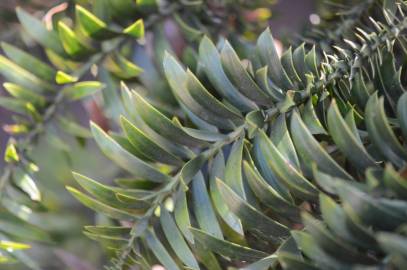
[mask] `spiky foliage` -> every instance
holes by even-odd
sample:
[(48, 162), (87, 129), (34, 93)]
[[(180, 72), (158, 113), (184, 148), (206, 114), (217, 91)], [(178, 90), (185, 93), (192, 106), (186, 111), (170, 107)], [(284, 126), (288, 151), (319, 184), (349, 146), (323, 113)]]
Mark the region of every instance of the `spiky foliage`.
[[(264, 1), (239, 1), (239, 6), (229, 1), (160, 1), (159, 6), (157, 1), (96, 1), (78, 1), (81, 5), (75, 5), (74, 1), (67, 1), (50, 10), (44, 17), (45, 24), (22, 9), (17, 10), (18, 17), (28, 40), (35, 41), (43, 47), (45, 55), (35, 56), (10, 44), (2, 43), (5, 56), (0, 56), (0, 72), (8, 82), (3, 85), (10, 97), (0, 97), (0, 105), (15, 113), (13, 123), (5, 125), (4, 129), (12, 136), (5, 151), (5, 160), (7, 164), (2, 173), (0, 188), (2, 211), (0, 230), (6, 234), (1, 236), (2, 262), (10, 262), (17, 258), (33, 269), (40, 269), (29, 258), (15, 250), (28, 247), (5, 241), (10, 236), (25, 241), (37, 240), (49, 243), (50, 237), (39, 228), (47, 230), (49, 224), (43, 224), (45, 216), (41, 193), (34, 177), (40, 168), (35, 163), (32, 150), (36, 142), (45, 136), (50, 139), (68, 155), (71, 147), (64, 142), (66, 137), (60, 135), (61, 131), (73, 136), (82, 144), (91, 136), (88, 129), (77, 123), (69, 110), (70, 103), (92, 96), (103, 108), (107, 116), (114, 118), (122, 112), (118, 93), (119, 81), (126, 81), (129, 85), (140, 88), (140, 92), (151, 88), (147, 96), (158, 104), (162, 104), (173, 112), (175, 102), (166, 83), (161, 74), (161, 60), (164, 50), (174, 51), (184, 55), (184, 59), (194, 59), (193, 40), (199, 40), (204, 34), (216, 37), (221, 33), (236, 39), (246, 32), (256, 30), (266, 19), (243, 24), (244, 14), (259, 7)], [(164, 24), (169, 24), (173, 27), (171, 31), (163, 32)], [(151, 59), (148, 55), (151, 48), (155, 54)], [(144, 37), (145, 32), (149, 35), (146, 41)]]
[[(407, 188), (406, 183), (407, 95), (401, 81), (407, 22), (404, 13), (407, 9), (403, 1), (376, 1), (369, 24), (366, 20), (356, 34), (324, 54), (320, 48), (307, 49), (304, 45), (288, 50), (279, 58), (271, 33), (268, 29), (260, 35), (254, 48), (236, 51), (228, 41), (220, 40), (218, 47), (206, 36), (200, 41), (197, 58), (193, 62), (182, 58), (184, 65), (171, 53), (160, 54), (163, 61), (162, 71), (172, 91), (171, 99), (145, 93), (138, 88), (134, 91), (123, 85), (121, 96), (114, 105), (120, 107), (120, 132), (106, 132), (96, 124), (91, 125), (92, 136), (104, 154), (124, 170), (111, 187), (74, 172), (74, 177), (86, 193), (74, 187), (67, 188), (84, 205), (110, 218), (108, 222), (85, 227), (85, 234), (114, 252), (108, 269), (125, 269), (136, 264), (142, 269), (150, 269), (153, 264), (161, 264), (167, 269), (224, 269), (231, 267), (246, 269), (402, 269), (406, 264)], [(15, 147), (10, 146), (8, 159), (16, 161)]]
[(243, 62), (227, 40), (215, 46), (209, 38), (203, 38), (199, 47), (198, 66), (185, 68), (173, 55), (165, 54), (163, 70), (182, 112), (175, 115), (168, 115), (138, 93), (124, 87), (122, 100), (127, 111), (120, 119), (122, 133), (108, 134), (92, 123), (93, 136), (104, 154), (129, 174), (117, 180), (118, 186), (107, 186), (79, 174), (73, 175), (87, 194), (69, 186), (68, 190), (85, 205), (112, 218), (112, 223), (85, 228), (85, 234), (117, 252), (110, 269), (121, 269), (132, 264), (148, 270), (156, 262), (168, 269), (225, 269), (230, 266), (248, 269), (401, 269), (406, 265), (406, 208), (406, 114), (407, 96), (400, 80), (403, 50), (407, 20), (404, 15), (407, 6), (402, 2), (392, 2), (397, 9), (387, 9), (387, 1), (380, 20), (371, 19), (371, 32), (359, 31), (357, 38), (345, 42), (348, 46), (335, 47), (337, 54), (325, 54), (319, 59), (314, 48), (308, 51), (303, 46), (287, 51), (279, 58), (269, 29), (259, 36), (255, 50), (250, 54), (251, 62)]

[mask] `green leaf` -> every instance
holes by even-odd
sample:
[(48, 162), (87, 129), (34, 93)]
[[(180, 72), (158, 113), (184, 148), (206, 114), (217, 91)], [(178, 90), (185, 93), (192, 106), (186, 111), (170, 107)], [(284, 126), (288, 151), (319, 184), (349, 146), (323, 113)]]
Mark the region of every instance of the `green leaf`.
[(365, 106), (371, 94), (371, 91), (367, 86), (365, 82), (364, 77), (362, 72), (358, 72), (354, 77), (352, 81), (352, 85), (351, 92), (353, 102), (358, 105), (358, 107), (362, 109), (362, 110), (365, 109)]
[(124, 80), (129, 80), (137, 78), (144, 70), (140, 67), (136, 65), (132, 62), (128, 60), (123, 56), (119, 53), (115, 53), (115, 54), (107, 56), (105, 60), (104, 65), (107, 69), (117, 77)]
[(261, 105), (265, 105), (266, 106), (272, 104), (271, 98), (262, 91), (257, 85), (243, 66), (238, 56), (228, 41), (226, 41), (221, 53), (221, 59), (223, 68), (228, 77), (243, 95)]
[[(333, 269), (337, 270), (342, 269), (348, 269), (349, 265), (343, 264), (333, 257), (329, 255), (320, 247), (318, 245), (315, 240), (310, 234), (300, 231), (292, 231), (291, 233), (297, 244), (299, 249), (308, 257), (312, 259), (318, 267), (317, 269)], [(315, 269), (315, 267), (309, 264), (305, 269)], [(279, 253), (279, 259), (287, 253), (281, 252), (283, 253)], [(299, 260), (297, 256), (292, 258), (297, 258), (295, 261)], [(306, 265), (308, 263), (302, 262)], [(306, 268), (310, 266), (312, 268)]]
[(137, 150), (141, 152), (145, 155), (150, 159), (166, 164), (177, 166), (181, 166), (184, 162), (178, 158), (167, 151), (155, 143), (150, 139), (139, 129), (135, 126), (128, 120), (122, 116), (120, 120), (121, 125), (127, 136), (127, 137), (131, 143)]
[(377, 73), (375, 77), (376, 81), (376, 88), (379, 89), (380, 93), (385, 95), (387, 101), (392, 108), (396, 110), (397, 101), (398, 101), (400, 97), (405, 91), (402, 85), (401, 80), (401, 69), (396, 70), (395, 61), (396, 58), (393, 53), (385, 49), (381, 49), (383, 50), (378, 52), (382, 55), (380, 62), (378, 58), (375, 58), (375, 62)]
[(407, 92), (406, 92), (399, 98), (397, 106), (397, 116), (399, 120), (401, 129), (405, 140), (407, 140)]
[(116, 33), (108, 28), (105, 22), (100, 19), (83, 7), (79, 5), (76, 5), (75, 8), (76, 13), (76, 17), (79, 23), (86, 34), (93, 38), (103, 40), (109, 39), (118, 35)]
[(123, 32), (124, 33), (129, 35), (137, 39), (140, 38), (144, 37), (144, 23), (142, 19), (139, 19), (131, 25), (124, 29)]
[(27, 108), (26, 106), (27, 102), (15, 98), (5, 97), (0, 97), (0, 107), (2, 107), (12, 112), (18, 113), (21, 114), (27, 114), (28, 112)]
[(219, 225), (208, 194), (203, 176), (201, 172), (200, 172), (193, 178), (191, 192), (192, 190), (193, 199), (194, 213), (197, 219), (199, 225), (201, 229), (218, 238), (223, 239), (222, 231)]
[(98, 81), (86, 81), (84, 82), (80, 82), (76, 83), (71, 86), (66, 87), (62, 90), (67, 98), (73, 101), (78, 100), (91, 95), (101, 90), (106, 86)]
[(201, 145), (203, 142), (200, 140), (192, 137), (174, 124), (174, 123), (163, 114), (151, 105), (140, 95), (133, 91), (133, 98), (135, 106), (137, 112), (144, 122), (156, 132), (163, 135), (164, 137), (177, 143), (193, 147)]
[(318, 195), (318, 189), (309, 181), (294, 167), (290, 163), (288, 159), (284, 157), (272, 142), (263, 131), (260, 131), (255, 139), (258, 143), (266, 160), (268, 160), (268, 164), (279, 180), (283, 182), (291, 192), (297, 196), (306, 200), (316, 200)]
[(227, 139), (228, 137), (227, 135), (217, 132), (215, 132), (199, 129), (190, 128), (182, 126), (178, 119), (174, 117), (173, 122), (187, 134), (192, 137), (196, 139), (208, 142), (212, 142), (223, 141)]
[(276, 254), (272, 254), (251, 264), (240, 269), (243, 270), (267, 270), (271, 268), (269, 267), (276, 267), (278, 264), (278, 257)]
[(120, 249), (124, 247), (122, 246), (125, 246), (127, 242), (127, 239), (114, 236), (106, 235), (102, 235), (91, 233), (86, 231), (82, 232), (89, 238), (91, 239), (99, 242), (104, 246), (110, 249)]
[(69, 28), (66, 24), (61, 21), (58, 22), (58, 27), (59, 37), (62, 43), (63, 47), (67, 54), (74, 58), (79, 58), (86, 57), (90, 55), (94, 52), (94, 49), (86, 45), (81, 41), (80, 41), (78, 37), (73, 30)]
[(8, 43), (2, 42), (1, 45), (7, 57), (22, 68), (29, 71), (33, 74), (46, 81), (53, 82), (55, 75), (56, 71), (54, 69), (37, 58), (27, 53)]
[(229, 187), (225, 183), (218, 179), (217, 180), (217, 184), (219, 188), (223, 198), (227, 204), (230, 210), (239, 217), (246, 229), (250, 230), (254, 230), (262, 233), (266, 237), (271, 239), (276, 242), (281, 242), (281, 238), (289, 234), (289, 229), (285, 226), (273, 220), (257, 210), (252, 206), (250, 205), (240, 197)]
[(203, 245), (199, 242), (195, 242), (194, 248), (194, 252), (197, 256), (198, 257), (200, 262), (207, 268), (205, 269), (222, 270), (222, 268), (216, 256), (211, 252)]
[(272, 83), (268, 77), (268, 65), (264, 67), (257, 70), (255, 75), (256, 79), (256, 81), (262, 89), (270, 95), (273, 101), (277, 102), (283, 100), (284, 96), (281, 90), (277, 86)]
[[(128, 203), (119, 201), (117, 196), (120, 190), (109, 187), (87, 177), (74, 172), (73, 175), (78, 184), (90, 194), (103, 203), (110, 206), (121, 209), (137, 208), (146, 208), (150, 205), (146, 202), (140, 202), (138, 199), (138, 207), (133, 204)], [(126, 195), (121, 195), (124, 196)]]
[(55, 76), (55, 80), (57, 84), (63, 85), (64, 84), (73, 83), (78, 81), (78, 78), (68, 74), (62, 71), (58, 71)]
[(295, 220), (299, 220), (299, 208), (287, 201), (275, 190), (264, 180), (256, 168), (253, 167), (246, 161), (243, 162), (245, 175), (247, 180), (250, 187), (253, 191), (257, 198), (263, 203), (274, 210), (276, 212), (294, 219)]
[(333, 199), (328, 196), (321, 193), (320, 196), (320, 204), (323, 220), (334, 233), (348, 242), (357, 247), (361, 247), (367, 249), (372, 249), (377, 250), (377, 243), (374, 237), (362, 224), (356, 223), (351, 219), (347, 215), (343, 209), (338, 205), (337, 205)]
[(168, 241), (174, 251), (177, 255), (182, 261), (185, 265), (193, 269), (200, 269), (199, 265), (190, 249), (184, 239), (172, 217), (168, 211), (162, 207), (160, 217), (161, 226)]
[(9, 141), (6, 147), (4, 154), (4, 159), (7, 163), (16, 162), (20, 161), (20, 158), (17, 151), (15, 144), (10, 141)]
[(367, 194), (355, 188), (345, 184), (341, 184), (338, 188), (339, 194), (341, 199), (343, 200), (343, 204), (348, 207), (351, 212), (356, 214), (361, 221), (365, 224), (369, 226), (373, 226), (385, 230), (393, 230), (404, 222), (406, 218), (395, 211), (379, 203), (377, 199), (373, 198)]
[(148, 229), (144, 238), (148, 246), (155, 256), (167, 270), (180, 270), (176, 263), (165, 248), (164, 246), (157, 237), (155, 233), (152, 229)]
[(150, 162), (151, 160), (142, 152), (138, 149), (134, 147), (126, 137), (113, 132), (109, 132), (109, 135), (123, 148), (130, 153), (138, 157), (142, 158), (142, 160)]
[(225, 183), (230, 187), (242, 198), (246, 200), (246, 194), (242, 176), (242, 162), (243, 148), (244, 138), (240, 137), (233, 145), (226, 164), (225, 173)]
[(42, 107), (44, 106), (46, 102), (45, 98), (41, 95), (34, 92), (26, 88), (16, 84), (10, 83), (4, 83), (3, 86), (4, 88), (9, 94), (17, 99), (32, 103), (32, 104), (36, 106)]
[(180, 188), (176, 194), (175, 199), (174, 217), (178, 227), (188, 242), (194, 244), (194, 239), (192, 234), (190, 230), (191, 224), (188, 208), (186, 196), (185, 191)]
[(312, 134), (327, 134), (327, 133), (321, 122), (316, 114), (312, 101), (311, 97), (306, 104), (303, 107), (301, 111), (301, 116), (305, 124)]
[(13, 179), (16, 185), (22, 190), (29, 195), (30, 199), (34, 201), (41, 201), (41, 194), (36, 184), (30, 175), (20, 169), (16, 169), (13, 173)]
[(276, 175), (273, 171), (269, 164), (270, 160), (265, 157), (263, 147), (260, 143), (259, 136), (256, 136), (254, 141), (253, 150), (254, 161), (261, 174), (267, 182), (274, 189), (285, 199), (290, 202), (293, 201), (291, 195), (285, 185), (278, 180)]
[(128, 102), (125, 102), (125, 107), (129, 112), (129, 116), (131, 116), (132, 120), (137, 126), (142, 131), (157, 144), (168, 151), (172, 153), (173, 155), (178, 156), (183, 159), (190, 159), (195, 156), (194, 152), (188, 148), (164, 137), (160, 131), (156, 131), (147, 124), (140, 116), (137, 111), (133, 109), (135, 105), (134, 96), (130, 91), (124, 90), (123, 92), (125, 96), (124, 100), (125, 99), (129, 98)]
[(0, 222), (1, 231), (8, 235), (11, 235), (12, 237), (16, 237), (19, 239), (26, 241), (35, 241), (51, 243), (52, 241), (49, 235), (44, 231), (34, 226), (25, 223), (13, 221), (11, 220), (3, 220), (3, 218)]
[(190, 70), (187, 70), (187, 84), (186, 86), (190, 93), (192, 98), (194, 98), (201, 106), (219, 116), (230, 119), (239, 124), (243, 123), (242, 119), (242, 115), (238, 112), (230, 109), (225, 105), (213, 96), (202, 84), (195, 76)]
[(308, 262), (306, 262), (293, 255), (289, 253), (283, 253), (279, 254), (278, 259), (283, 267), (284, 269), (291, 270), (301, 269), (302, 270), (317, 270), (321, 269), (315, 266), (314, 266)]
[(315, 45), (314, 45), (312, 49), (306, 54), (305, 61), (307, 71), (311, 73), (316, 77), (319, 77), (318, 66), (318, 58), (317, 60)]
[(66, 186), (67, 190), (77, 199), (86, 206), (109, 217), (116, 219), (123, 220), (133, 220), (137, 218), (137, 216), (130, 212), (118, 209), (105, 204), (98, 201), (84, 194), (76, 189), (72, 187)]
[(0, 56), (0, 72), (7, 80), (32, 90), (38, 93), (49, 91), (54, 91), (53, 86), (47, 82), (43, 81), (32, 73), (24, 69), (8, 59), (1, 55)]
[(213, 160), (211, 165), (210, 172), (210, 180), (209, 178), (210, 186), (210, 192), (211, 198), (213, 202), (214, 207), (226, 224), (236, 232), (241, 235), (244, 235), (242, 225), (240, 221), (228, 208), (224, 200), (223, 199), (219, 189), (216, 183), (216, 178), (224, 179), (225, 163), (224, 157), (222, 151), (220, 151)]
[(203, 120), (209, 123), (218, 127), (231, 130), (235, 129), (235, 125), (231, 121), (220, 116), (206, 109), (197, 102), (191, 95), (186, 87), (186, 83), (188, 78), (187, 74), (182, 67), (177, 61), (174, 57), (166, 53), (164, 57), (163, 67), (167, 80), (171, 87), (176, 98), (197, 116)]
[(132, 229), (128, 227), (116, 226), (84, 226), (84, 229), (89, 232), (98, 235), (108, 235), (114, 237), (120, 237), (125, 238), (129, 236), (131, 230)]
[(286, 89), (293, 89), (292, 83), (289, 79), (282, 66), (278, 55), (277, 50), (275, 47), (274, 40), (271, 33), (268, 27), (259, 37), (257, 41), (257, 49), (258, 53), (263, 65), (268, 65), (268, 73), (272, 80), (275, 84)]
[(298, 113), (294, 112), (292, 116), (291, 123), (291, 134), (294, 144), (299, 155), (301, 159), (303, 165), (310, 169), (312, 162), (315, 162), (320, 170), (324, 171), (332, 175), (342, 178), (351, 180), (352, 178), (344, 169), (339, 166), (337, 162), (333, 160), (312, 135), (301, 119)]
[(187, 39), (192, 42), (193, 41), (195, 41), (203, 36), (203, 32), (187, 24), (178, 13), (174, 13), (173, 17), (177, 23)]
[(148, 164), (136, 157), (131, 154), (124, 149), (101, 129), (101, 128), (92, 122), (91, 127), (92, 133), (96, 141), (103, 153), (111, 159), (118, 165), (124, 169), (132, 173), (139, 178), (151, 180), (151, 181), (160, 183), (161, 182), (168, 182), (172, 179), (170, 177), (160, 172)]
[(334, 141), (338, 147), (345, 155), (349, 159), (353, 165), (357, 167), (362, 171), (366, 170), (369, 167), (375, 167), (376, 164), (372, 157), (369, 155), (364, 147), (353, 134), (352, 132), (341, 115), (337, 106), (335, 100), (333, 100), (330, 107), (328, 111), (328, 127), (331, 135)]
[(256, 250), (227, 241), (215, 237), (201, 230), (195, 228), (191, 228), (191, 232), (193, 233), (195, 239), (203, 245), (212, 251), (221, 255), (227, 257), (241, 261), (253, 262), (253, 261), (261, 259), (267, 256), (267, 254), (261, 251)]
[(16, 9), (17, 16), (20, 22), (26, 31), (32, 38), (38, 42), (43, 46), (52, 50), (58, 54), (65, 55), (64, 50), (56, 32), (52, 30), (48, 31), (41, 21), (26, 12), (20, 8)]
[(244, 112), (247, 112), (252, 110), (257, 109), (257, 105), (242, 95), (235, 87), (230, 81), (226, 75), (223, 69), (221, 61), (220, 56), (215, 46), (209, 38), (205, 36), (202, 40), (199, 47), (199, 58), (203, 69), (209, 80), (221, 96), (222, 96), (235, 107)]
[(407, 159), (407, 152), (399, 142), (397, 138), (392, 130), (389, 122), (386, 116), (384, 108), (384, 98), (378, 98), (377, 94), (375, 94), (370, 97), (368, 102), (366, 106), (365, 115), (365, 121), (368, 132), (371, 139), (375, 147), (379, 149), (381, 153), (385, 156), (398, 167), (402, 167)]
[(286, 115), (281, 113), (274, 121), (272, 127), (271, 125), (270, 139), (279, 151), (284, 158), (294, 167), (299, 171), (300, 164), (294, 145), (291, 139), (291, 137), (287, 128)]
[[(393, 259), (398, 265), (402, 269), (407, 261), (406, 259), (407, 257), (407, 238), (404, 236), (398, 235), (394, 233), (383, 232), (379, 232), (377, 236), (378, 241), (383, 249), (391, 255), (392, 255)], [(400, 257), (398, 258), (393, 258), (395, 257)]]
[(91, 138), (92, 136), (91, 132), (86, 128), (80, 125), (74, 121), (65, 117), (61, 116), (59, 116), (58, 119), (59, 124), (62, 129), (66, 132), (77, 137), (84, 138)]
[(350, 263), (372, 264), (378, 261), (361, 253), (353, 246), (348, 244), (340, 238), (336, 237), (332, 234), (324, 227), (322, 223), (315, 219), (309, 214), (303, 213), (302, 218), (307, 230), (308, 230), (320, 247), (321, 247), (329, 254), (335, 258), (342, 261)]
[(305, 55), (305, 50), (304, 43), (303, 43), (294, 50), (293, 55), (293, 60), (295, 68), (297, 72), (301, 78), (301, 80), (305, 83), (307, 80), (305, 74), (306, 76), (307, 70), (305, 60), (306, 56)]
[(294, 66), (293, 58), (292, 53), (292, 48), (290, 47), (289, 49), (285, 51), (281, 57), (281, 63), (290, 80), (293, 82), (301, 83), (301, 85), (305, 84), (303, 83)]
[(0, 240), (0, 249), (3, 249), (9, 251), (7, 252), (12, 252), (15, 250), (22, 250), (31, 248), (31, 246), (26, 244), (14, 242), (9, 241), (5, 240)]
[(384, 185), (401, 198), (406, 199), (407, 199), (407, 183), (406, 179), (401, 176), (390, 164), (387, 164), (385, 168), (383, 177), (384, 183)]

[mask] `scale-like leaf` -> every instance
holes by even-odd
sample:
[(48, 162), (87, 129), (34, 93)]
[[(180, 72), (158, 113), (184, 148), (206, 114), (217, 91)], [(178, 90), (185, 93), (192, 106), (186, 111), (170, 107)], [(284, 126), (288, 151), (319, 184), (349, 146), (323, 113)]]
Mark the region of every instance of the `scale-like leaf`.
[(192, 190), (193, 199), (194, 213), (197, 219), (199, 225), (201, 229), (218, 238), (223, 239), (223, 234), (219, 224), (216, 217), (213, 207), (208, 194), (203, 176), (200, 171), (192, 180)]
[(167, 53), (164, 58), (164, 70), (168, 81), (176, 97), (195, 114), (203, 120), (207, 122), (220, 128), (231, 129), (236, 128), (232, 121), (221, 117), (218, 115), (206, 109), (197, 102), (189, 93), (187, 89), (186, 84), (188, 77), (187, 73), (177, 61), (171, 56)]
[(259, 200), (275, 211), (284, 215), (285, 216), (289, 216), (297, 220), (300, 212), (298, 208), (294, 205), (287, 201), (263, 179), (258, 171), (254, 168), (246, 161), (244, 161), (244, 171), (249, 185), (253, 191), (255, 195), (259, 198)]
[(333, 101), (328, 111), (328, 125), (330, 133), (334, 141), (339, 148), (353, 164), (363, 171), (370, 167), (376, 166), (376, 164), (372, 157), (369, 155), (364, 147), (354, 136), (341, 115), (335, 101)]
[(286, 89), (292, 89), (293, 86), (291, 81), (290, 81), (281, 64), (276, 47), (271, 32), (268, 27), (260, 36), (257, 41), (257, 48), (258, 52), (263, 64), (268, 66), (268, 73), (275, 84)]
[(292, 116), (291, 123), (291, 135), (298, 154), (301, 158), (303, 165), (309, 168), (314, 161), (320, 170), (324, 171), (333, 175), (346, 179), (353, 179), (344, 169), (339, 166), (337, 162), (333, 160), (331, 156), (325, 151), (307, 128), (297, 112), (294, 112)]
[(199, 48), (199, 58), (206, 75), (210, 81), (214, 86), (220, 95), (227, 99), (232, 105), (244, 112), (250, 111), (257, 108), (256, 104), (248, 99), (242, 95), (230, 81), (227, 77), (223, 69), (221, 61), (220, 56), (215, 46), (212, 42), (208, 37), (204, 37), (201, 42)]
[(239, 217), (245, 227), (245, 229), (258, 231), (262, 233), (267, 237), (277, 242), (281, 242), (282, 238), (288, 235), (289, 229), (285, 226), (277, 222), (266, 216), (250, 205), (240, 197), (229, 187), (225, 183), (218, 179), (217, 178), (217, 183), (222, 195), (230, 210)]
[(99, 127), (93, 123), (91, 125), (92, 133), (96, 141), (101, 149), (104, 153), (121, 167), (126, 170), (132, 173), (138, 177), (150, 180), (154, 182), (168, 182), (172, 179), (170, 177), (160, 172), (145, 162), (134, 156), (125, 150)]
[(373, 94), (370, 98), (366, 106), (365, 117), (366, 126), (369, 133), (369, 136), (374, 144), (375, 147), (379, 149), (382, 154), (384, 155), (397, 166), (400, 167), (404, 164), (407, 157), (407, 152), (400, 144), (391, 128), (390, 124), (386, 116), (384, 108), (384, 98), (378, 98), (377, 94)]
[(187, 134), (181, 129), (177, 127), (174, 123), (163, 114), (155, 108), (149, 103), (140, 95), (134, 92), (133, 94), (134, 100), (135, 105), (137, 112), (146, 124), (150, 126), (153, 130), (161, 134), (167, 138), (181, 144), (194, 147), (194, 146), (198, 146), (203, 143), (201, 140), (194, 138)]
[(161, 211), (160, 218), (161, 226), (168, 241), (174, 251), (186, 266), (190, 267), (192, 269), (200, 269), (199, 265), (194, 256), (176, 225), (170, 213), (164, 208)]
[(160, 241), (153, 230), (152, 229), (148, 229), (144, 238), (148, 246), (157, 258), (167, 270), (180, 270), (180, 269), (177, 264), (170, 255), (164, 246)]
[(268, 164), (279, 180), (283, 182), (291, 192), (304, 199), (316, 200), (318, 193), (318, 189), (301, 174), (295, 167), (291, 165), (289, 160), (284, 157), (263, 131), (260, 131), (254, 140), (258, 140), (263, 156), (268, 160)]
[(55, 70), (47, 64), (37, 58), (10, 44), (3, 42), (1, 45), (7, 57), (22, 68), (29, 71), (33, 74), (46, 81), (53, 82), (56, 74)]
[(216, 178), (224, 178), (225, 170), (225, 162), (224, 157), (222, 151), (220, 151), (213, 160), (211, 166), (209, 183), (210, 181), (210, 193), (214, 206), (218, 213), (225, 222), (231, 228), (236, 232), (242, 235), (244, 234), (241, 222), (228, 208), (224, 200), (223, 199), (217, 184), (216, 183)]
[(76, 17), (80, 25), (87, 35), (93, 38), (102, 40), (109, 39), (114, 37), (118, 34), (107, 27), (106, 23), (97, 17), (89, 11), (80, 5), (76, 5), (75, 9), (76, 13)]
[(195, 239), (200, 242), (209, 249), (214, 252), (227, 257), (234, 259), (250, 262), (261, 259), (267, 256), (266, 253), (233, 243), (213, 236), (209, 234), (202, 230), (191, 228), (193, 234)]
[(16, 8), (16, 12), (19, 20), (22, 25), (28, 34), (34, 39), (46, 48), (49, 48), (55, 52), (61, 55), (65, 55), (65, 52), (56, 32), (57, 31), (46, 29), (45, 25), (39, 20), (20, 8)]
[(123, 30), (123, 33), (127, 34), (135, 38), (140, 38), (144, 37), (144, 23), (142, 19), (139, 19), (129, 26)]
[(139, 129), (135, 126), (128, 120), (122, 116), (120, 120), (121, 125), (127, 136), (127, 137), (133, 146), (149, 158), (149, 159), (157, 161), (162, 163), (167, 164), (178, 166), (182, 165), (183, 161), (178, 158), (156, 144), (150, 139)]
[(8, 59), (1, 55), (0, 56), (0, 72), (7, 80), (32, 90), (38, 93), (46, 92), (47, 91), (51, 92), (55, 90), (53, 86), (47, 82), (36, 76), (32, 73), (24, 69)]
[(138, 216), (129, 212), (112, 207), (98, 201), (84, 194), (76, 189), (71, 187), (67, 187), (67, 189), (72, 195), (86, 206), (92, 209), (97, 212), (99, 212), (112, 218), (122, 220), (134, 220)]
[(221, 59), (223, 68), (225, 72), (232, 81), (236, 87), (243, 95), (261, 105), (268, 105), (272, 104), (270, 97), (265, 94), (257, 85), (243, 66), (238, 56), (229, 42), (226, 41), (222, 50), (221, 55)]
[(397, 108), (397, 115), (400, 122), (400, 128), (402, 129), (403, 135), (405, 140), (407, 140), (407, 93), (404, 93), (400, 98), (398, 101)]
[(105, 86), (104, 84), (98, 81), (85, 81), (83, 82), (79, 82), (67, 87), (62, 90), (67, 98), (74, 101), (91, 95), (103, 89)]

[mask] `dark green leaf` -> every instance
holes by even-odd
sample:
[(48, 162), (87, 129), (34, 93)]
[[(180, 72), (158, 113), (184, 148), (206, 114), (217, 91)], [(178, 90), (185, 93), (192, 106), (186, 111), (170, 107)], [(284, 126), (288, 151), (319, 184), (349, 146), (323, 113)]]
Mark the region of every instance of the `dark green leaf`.
[(215, 237), (199, 229), (191, 228), (193, 234), (195, 239), (212, 251), (221, 255), (234, 259), (242, 261), (252, 262), (256, 260), (261, 259), (267, 256), (266, 253), (243, 246), (221, 239)]

